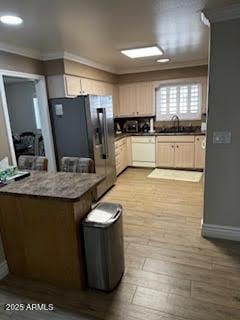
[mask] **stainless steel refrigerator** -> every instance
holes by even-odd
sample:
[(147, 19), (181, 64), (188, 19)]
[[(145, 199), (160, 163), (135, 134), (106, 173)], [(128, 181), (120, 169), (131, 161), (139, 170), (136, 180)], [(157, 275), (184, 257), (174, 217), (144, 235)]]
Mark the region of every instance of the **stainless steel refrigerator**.
[(64, 98), (50, 99), (49, 103), (52, 126), (57, 164), (58, 168), (62, 156), (87, 157), (94, 159), (95, 165), (95, 172), (103, 175), (107, 178), (97, 187), (97, 199), (103, 195), (108, 189), (112, 187), (116, 180), (115, 150), (114, 147), (114, 127), (112, 105), (112, 96), (101, 96), (90, 95), (86, 96), (81, 96), (74, 98)]

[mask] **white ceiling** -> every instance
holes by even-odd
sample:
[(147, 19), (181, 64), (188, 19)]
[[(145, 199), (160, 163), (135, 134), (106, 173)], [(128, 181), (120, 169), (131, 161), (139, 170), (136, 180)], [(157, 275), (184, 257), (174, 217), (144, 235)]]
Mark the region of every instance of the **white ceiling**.
[[(54, 57), (56, 52), (67, 52), (106, 66), (119, 73), (177, 66), (199, 64), (207, 62), (209, 30), (200, 20), (200, 11), (207, 7), (217, 7), (240, 2), (235, 0), (20, 0), (0, 0), (0, 15), (7, 13), (19, 14), (25, 20), (23, 25), (15, 27), (0, 25), (0, 48), (7, 45), (10, 49), (16, 46), (29, 49), (29, 53), (39, 56), (49, 55)], [(156, 63), (156, 58), (130, 59), (119, 52), (120, 49), (151, 45), (157, 44), (164, 50), (164, 56), (171, 59), (170, 63), (163, 65)]]

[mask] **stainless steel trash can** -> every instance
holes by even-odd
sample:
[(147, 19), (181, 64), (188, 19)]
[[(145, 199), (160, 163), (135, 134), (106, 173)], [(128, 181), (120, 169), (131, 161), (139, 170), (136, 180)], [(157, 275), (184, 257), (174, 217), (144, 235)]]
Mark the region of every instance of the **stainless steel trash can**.
[(83, 230), (86, 262), (88, 281), (88, 287), (106, 291), (110, 291), (114, 289), (120, 281), (124, 271), (124, 250), (122, 224), (122, 207), (120, 204), (106, 203), (100, 203), (97, 207), (90, 212), (83, 222)]

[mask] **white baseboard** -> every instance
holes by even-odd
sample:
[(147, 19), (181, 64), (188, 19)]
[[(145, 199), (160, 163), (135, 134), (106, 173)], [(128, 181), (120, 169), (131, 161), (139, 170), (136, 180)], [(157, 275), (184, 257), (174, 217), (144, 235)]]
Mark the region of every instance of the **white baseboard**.
[(151, 168), (155, 168), (155, 162), (139, 162), (141, 161), (137, 162), (136, 161), (134, 162), (133, 160), (132, 165), (134, 167), (144, 167)]
[(202, 227), (202, 236), (205, 237), (213, 238), (218, 239), (223, 239), (236, 241), (240, 241), (240, 228), (228, 226), (215, 225), (209, 224), (204, 224), (203, 222)]
[(0, 280), (4, 278), (9, 272), (7, 262), (5, 259), (1, 264), (0, 262)]

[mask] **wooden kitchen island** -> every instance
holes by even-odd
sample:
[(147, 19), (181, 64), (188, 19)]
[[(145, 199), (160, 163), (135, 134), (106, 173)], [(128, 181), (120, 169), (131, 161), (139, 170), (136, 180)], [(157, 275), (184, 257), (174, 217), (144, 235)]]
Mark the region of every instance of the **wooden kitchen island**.
[(84, 288), (85, 280), (84, 260), (82, 247), (83, 247), (81, 232), (81, 221), (91, 209), (94, 189), (105, 177), (94, 174), (64, 173), (32, 172), (31, 176), (19, 181), (11, 183), (0, 189), (0, 230), (6, 257), (10, 273), (18, 276), (50, 283), (59, 286), (69, 288)]

